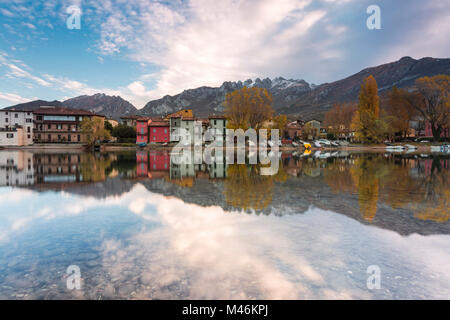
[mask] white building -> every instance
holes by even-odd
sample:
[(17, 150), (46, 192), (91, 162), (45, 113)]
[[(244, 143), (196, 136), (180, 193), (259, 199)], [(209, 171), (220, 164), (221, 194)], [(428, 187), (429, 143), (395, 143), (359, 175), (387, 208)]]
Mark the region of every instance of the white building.
[(28, 186), (34, 184), (34, 178), (33, 155), (32, 153), (24, 151), (0, 151), (0, 186)]
[[(33, 144), (33, 114), (31, 111), (13, 110), (0, 110), (0, 129), (11, 128), (15, 128), (19, 127), (23, 128), (23, 144), (15, 144), (18, 145), (28, 145)], [(10, 139), (11, 135), (6, 136), (6, 132), (4, 139)], [(0, 145), (3, 145), (3, 142), (9, 140), (3, 140), (5, 141), (0, 141)], [(8, 143), (7, 145), (12, 145)]]
[(22, 127), (18, 127), (10, 128), (9, 127), (5, 128), (0, 127), (0, 146), (23, 146), (25, 145), (24, 136), (24, 132)]

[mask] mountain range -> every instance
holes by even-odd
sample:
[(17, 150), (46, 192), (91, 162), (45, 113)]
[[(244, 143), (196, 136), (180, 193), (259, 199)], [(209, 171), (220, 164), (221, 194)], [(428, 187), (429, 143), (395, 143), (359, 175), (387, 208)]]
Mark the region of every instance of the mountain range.
[(83, 95), (63, 101), (46, 101), (38, 100), (9, 107), (19, 109), (33, 109), (43, 105), (54, 105), (87, 110), (104, 115), (109, 118), (118, 119), (122, 116), (130, 115), (160, 116), (186, 108), (193, 109), (194, 115), (203, 117), (213, 113), (219, 114), (223, 112), (223, 104), (226, 94), (245, 86), (265, 88), (272, 94), (275, 112), (300, 117), (306, 120), (313, 118), (322, 119), (326, 111), (330, 109), (334, 103), (357, 101), (360, 87), (365, 77), (373, 74), (378, 84), (380, 95), (384, 94), (394, 86), (405, 88), (411, 87), (417, 78), (442, 74), (450, 75), (450, 59), (424, 58), (416, 60), (410, 57), (404, 57), (397, 61), (368, 68), (346, 78), (334, 82), (318, 85), (310, 84), (304, 80), (286, 79), (281, 77), (260, 79), (231, 82), (225, 82), (219, 87), (209, 87), (205, 86), (186, 90), (176, 95), (167, 95), (159, 99), (150, 101), (140, 110), (119, 96), (110, 96), (100, 93), (91, 96)]

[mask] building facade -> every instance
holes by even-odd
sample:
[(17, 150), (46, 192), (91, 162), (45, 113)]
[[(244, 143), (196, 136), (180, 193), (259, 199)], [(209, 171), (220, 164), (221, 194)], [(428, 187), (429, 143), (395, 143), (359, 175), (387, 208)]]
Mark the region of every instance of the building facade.
[(163, 120), (152, 120), (149, 125), (148, 127), (149, 135), (149, 142), (152, 143), (166, 143), (170, 142), (170, 128), (169, 121)]
[(25, 143), (26, 135), (24, 132), (22, 127), (15, 127), (11, 128), (7, 127), (9, 128), (0, 128), (0, 146), (22, 146), (26, 145)]
[(85, 110), (72, 109), (56, 107), (45, 107), (45, 106), (33, 111), (34, 115), (34, 142), (39, 143), (84, 143), (87, 139), (86, 134), (81, 131), (81, 124), (84, 119), (92, 119), (98, 117), (104, 121), (104, 117)]
[[(22, 141), (21, 144), (13, 144), (16, 145), (29, 145), (33, 144), (33, 114), (31, 111), (17, 110), (12, 109), (8, 110), (0, 110), (0, 129), (2, 128), (6, 130), (2, 132), (6, 132), (7, 129), (11, 130), (15, 128), (21, 128), (23, 129), (21, 133), (22, 137), (18, 137), (18, 133), (11, 132), (11, 134), (8, 134), (8, 138), (5, 133), (6, 142), (11, 142), (11, 135), (18, 138)], [(1, 146), (3, 142), (0, 142)], [(10, 143), (6, 145), (11, 145)]]
[(208, 117), (209, 123), (209, 129), (213, 130), (213, 133), (215, 136), (219, 145), (225, 145), (226, 135), (227, 120), (225, 116), (219, 115), (212, 115)]
[(188, 143), (193, 144), (194, 138), (194, 127), (195, 119), (190, 117), (174, 116), (170, 118), (170, 142), (178, 142), (182, 140), (186, 141)]
[[(425, 121), (425, 137), (433, 137), (432, 128), (431, 124), (428, 120), (426, 123)], [(443, 138), (450, 138), (450, 130), (449, 128), (445, 128), (447, 129), (442, 130), (440, 137)]]
[(130, 116), (124, 116), (120, 118), (120, 123), (123, 125), (131, 126), (132, 127), (136, 127), (137, 123), (137, 120), (141, 117), (132, 115)]
[(148, 127), (151, 121), (150, 118), (144, 118), (144, 117), (136, 120), (136, 142), (137, 144), (144, 143), (148, 143), (149, 141), (149, 129)]

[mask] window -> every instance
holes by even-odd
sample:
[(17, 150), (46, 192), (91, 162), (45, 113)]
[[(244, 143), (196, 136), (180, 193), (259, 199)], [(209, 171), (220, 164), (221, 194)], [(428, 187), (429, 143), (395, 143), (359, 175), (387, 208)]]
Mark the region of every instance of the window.
[[(74, 116), (59, 116), (45, 115), (44, 118), (44, 120), (51, 121), (75, 121), (76, 119), (76, 117)], [(39, 117), (38, 118), (39, 120)]]
[(31, 123), (32, 121), (32, 119), (31, 118), (27, 118), (26, 121), (26, 123)]
[(153, 128), (153, 132), (156, 133), (156, 128)]
[(18, 114), (16, 112), (15, 114), (15, 118), (18, 118)]
[(48, 124), (48, 129), (51, 129), (51, 124)]
[(9, 119), (7, 118), (5, 118), (5, 122), (8, 123)]
[(218, 124), (217, 123), (216, 119), (215, 121), (214, 119), (214, 125)]
[(32, 114), (29, 112), (27, 112), (27, 116), (30, 116)]
[(5, 115), (8, 115), (8, 112), (5, 112)]
[(52, 135), (48, 134), (48, 141), (51, 141), (51, 136)]
[(144, 128), (141, 128), (141, 134), (144, 134)]
[(27, 138), (28, 139), (32, 138), (31, 137), (28, 133)]
[(40, 121), (42, 121), (42, 116), (37, 116), (37, 120)]
[(165, 134), (167, 134), (167, 128), (165, 128), (164, 131)]
[(30, 129), (32, 128), (28, 127), (27, 128), (27, 132), (30, 133), (31, 132)]
[(12, 133), (7, 133), (6, 137), (7, 135), (7, 138), (12, 139), (10, 138), (14, 138), (14, 134)]

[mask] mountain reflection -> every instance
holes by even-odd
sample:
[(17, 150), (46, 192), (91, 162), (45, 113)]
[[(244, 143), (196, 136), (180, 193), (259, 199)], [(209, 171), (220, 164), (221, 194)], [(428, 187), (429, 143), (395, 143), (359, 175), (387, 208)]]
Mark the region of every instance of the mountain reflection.
[(25, 151), (0, 151), (0, 186), (17, 186), (40, 190), (60, 190), (99, 198), (128, 191), (137, 183), (142, 183), (148, 190), (170, 196), (178, 197), (184, 201), (204, 206), (218, 205), (228, 211), (234, 210), (259, 213), (280, 215), (303, 212), (311, 205), (324, 209), (342, 213), (366, 223), (376, 223), (380, 215), (411, 213), (414, 219), (437, 222), (448, 222), (450, 215), (448, 200), (450, 195), (449, 180), (450, 157), (446, 155), (434, 155), (336, 152), (332, 154), (312, 154), (282, 153), (278, 172), (272, 175), (261, 175), (262, 165), (230, 164), (226, 158), (224, 163), (201, 164), (187, 163), (179, 164), (169, 150), (151, 151), (96, 153), (36, 153)]

